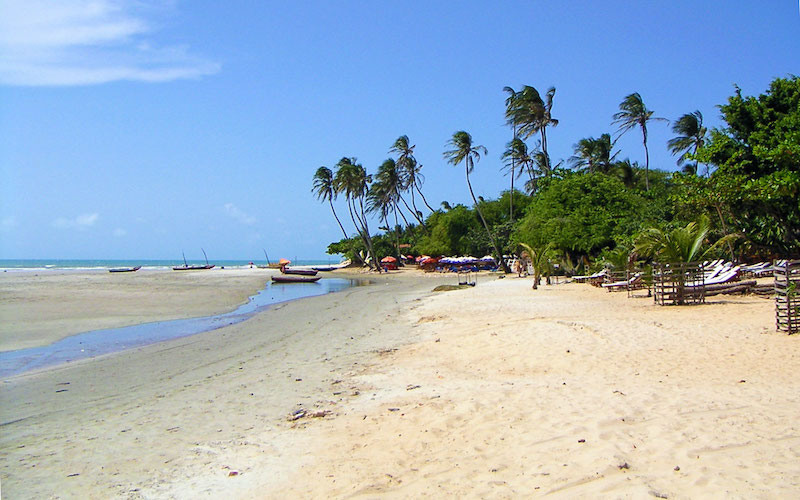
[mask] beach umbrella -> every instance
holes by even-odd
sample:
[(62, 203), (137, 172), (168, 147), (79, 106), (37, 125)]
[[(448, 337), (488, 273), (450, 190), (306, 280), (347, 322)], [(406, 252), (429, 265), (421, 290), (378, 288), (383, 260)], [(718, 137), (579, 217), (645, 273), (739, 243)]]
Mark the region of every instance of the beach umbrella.
[(382, 259), (381, 258), (381, 262), (396, 262), (397, 259), (395, 257), (391, 256), (387, 256)]
[(292, 262), (288, 259), (282, 258), (279, 260), (279, 264), (282, 265), (287, 265)]

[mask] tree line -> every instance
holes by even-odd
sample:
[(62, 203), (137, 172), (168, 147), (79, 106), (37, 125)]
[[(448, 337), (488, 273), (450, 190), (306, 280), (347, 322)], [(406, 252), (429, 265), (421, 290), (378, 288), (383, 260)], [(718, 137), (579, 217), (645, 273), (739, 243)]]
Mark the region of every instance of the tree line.
[[(424, 176), (409, 137), (401, 135), (388, 150), (391, 155), (372, 176), (355, 158), (344, 157), (331, 169), (322, 165), (314, 172), (313, 191), (322, 202), (328, 202), (344, 238), (330, 245), (327, 252), (343, 254), (379, 269), (379, 259), (386, 255), (493, 255), (500, 263), (504, 254), (515, 253), (521, 244), (540, 253), (545, 246), (559, 256), (567, 269), (628, 258), (639, 240), (654, 230), (665, 232), (682, 228), (705, 217), (703, 237), (710, 244), (725, 237), (725, 245), (714, 245), (715, 252), (738, 261), (800, 256), (800, 78), (793, 76), (773, 80), (766, 92), (758, 96), (743, 96), (739, 87), (719, 108), (725, 127), (708, 130), (699, 111), (688, 112), (670, 124), (675, 135), (666, 145), (681, 167), (676, 173), (649, 166), (648, 125), (669, 121), (648, 109), (639, 93), (631, 93), (622, 100), (610, 123), (617, 128), (614, 138), (609, 132), (576, 141), (572, 156), (553, 165), (547, 145), (547, 130), (560, 122), (551, 114), (556, 91), (552, 86), (543, 95), (529, 85), (517, 90), (506, 86), (505, 116), (513, 134), (501, 155), (504, 173), (510, 177), (510, 187), (494, 200), (475, 197), (470, 175), (487, 150), (463, 130), (455, 132), (446, 144), (442, 159), (455, 166), (462, 166), (473, 205), (431, 207), (423, 193)], [(617, 139), (632, 130), (641, 132), (645, 164), (618, 158)], [(354, 232), (349, 234), (335, 210), (333, 200), (344, 197)], [(372, 233), (367, 220), (373, 215), (379, 219), (379, 232)]]

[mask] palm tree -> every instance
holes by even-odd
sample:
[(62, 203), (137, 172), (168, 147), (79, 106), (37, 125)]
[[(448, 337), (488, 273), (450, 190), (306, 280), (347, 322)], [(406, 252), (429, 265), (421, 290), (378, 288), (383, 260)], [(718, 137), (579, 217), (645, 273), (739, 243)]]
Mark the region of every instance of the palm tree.
[[(703, 117), (700, 111), (695, 111), (683, 115), (675, 122), (672, 128), (673, 133), (680, 134), (667, 142), (668, 146), (673, 155), (680, 154), (678, 161), (678, 165), (685, 161), (689, 155), (696, 155), (698, 149), (704, 145), (707, 138), (708, 131), (703, 125)], [(693, 171), (697, 174), (699, 166), (699, 161), (696, 161)]]
[(348, 206), (352, 220), (367, 250), (371, 256), (373, 266), (379, 271), (381, 269), (374, 251), (365, 211), (364, 200), (368, 191), (371, 178), (366, 172), (362, 165), (358, 164), (356, 159), (344, 157), (337, 164), (337, 170), (334, 176), (333, 186), (336, 193), (344, 193), (348, 202)]
[(552, 244), (538, 245), (534, 247), (524, 243), (518, 243), (524, 249), (523, 253), (527, 253), (534, 271), (534, 276), (532, 288), (537, 289), (544, 270), (549, 274), (549, 273)]
[(740, 236), (732, 233), (721, 238), (705, 251), (701, 252), (710, 228), (709, 218), (703, 214), (695, 221), (691, 222), (685, 226), (666, 231), (656, 228), (647, 229), (637, 238), (634, 249), (636, 253), (645, 257), (652, 257), (661, 262), (668, 263), (688, 263), (700, 260), (707, 254), (721, 245), (736, 239)]
[(444, 152), (444, 157), (450, 164), (455, 165), (464, 162), (465, 166), (466, 178), (469, 191), (474, 203), (475, 208), (484, 226), (490, 241), (495, 251), (498, 260), (506, 273), (510, 272), (509, 268), (497, 246), (497, 244), (480, 209), (479, 205), (472, 188), (469, 176), (474, 167), (474, 162), (479, 160), (481, 152), (485, 155), (488, 153), (485, 147), (481, 145), (473, 145), (471, 135), (465, 131), (456, 131), (448, 144), (454, 148)]
[(619, 124), (618, 132), (621, 135), (637, 126), (641, 127), (646, 158), (645, 167), (645, 176), (646, 190), (649, 190), (649, 153), (647, 145), (647, 122), (652, 121), (669, 121), (664, 118), (657, 117), (653, 117), (653, 111), (647, 109), (639, 93), (633, 93), (625, 97), (619, 106), (620, 111), (614, 114), (612, 124)]
[(390, 178), (383, 172), (379, 171), (367, 194), (367, 208), (368, 212), (378, 212), (380, 219), (384, 224), (387, 235), (390, 231), (388, 219), (389, 212), (393, 212), (395, 221), (395, 233), (396, 257), (399, 257), (400, 250), (399, 245), (399, 227), (397, 215), (398, 209), (396, 202), (396, 194)]
[(536, 88), (525, 85), (519, 92), (515, 92), (509, 86), (504, 89), (511, 94), (507, 100), (506, 117), (509, 123), (513, 125), (521, 138), (527, 139), (536, 133), (541, 134), (541, 144), (542, 152), (545, 156), (547, 170), (551, 170), (550, 160), (547, 148), (547, 141), (546, 130), (548, 126), (558, 126), (558, 120), (552, 117), (551, 112), (555, 91), (555, 87), (548, 88), (544, 101)]
[(596, 169), (607, 174), (611, 169), (614, 159), (618, 153), (612, 154), (614, 144), (611, 140), (610, 134), (605, 133), (598, 138), (589, 137), (580, 140), (574, 146), (575, 154), (569, 158), (570, 164), (575, 168), (587, 168), (592, 174)]
[[(511, 192), (509, 204), (510, 204), (510, 220), (512, 224), (514, 220), (513, 213), (514, 179), (522, 175), (524, 169), (531, 173), (530, 166), (532, 160), (525, 142), (516, 137), (508, 143), (505, 151), (502, 156), (505, 161), (506, 168), (511, 178)], [(515, 170), (518, 163), (520, 167), (519, 170)]]
[(631, 188), (635, 185), (636, 176), (636, 172), (641, 170), (636, 162), (632, 162), (627, 157), (626, 159), (615, 162), (611, 168), (609, 173), (612, 174), (621, 180), (626, 187)]
[[(397, 163), (401, 169), (403, 180), (403, 189), (409, 190), (411, 194), (412, 206), (416, 215), (420, 212), (416, 209), (414, 193), (416, 190), (429, 210), (433, 212), (434, 210), (428, 203), (421, 190), (420, 186), (424, 181), (424, 177), (421, 173), (422, 165), (418, 163), (413, 154), (415, 145), (409, 145), (409, 140), (408, 136), (404, 135), (397, 139), (388, 152), (398, 154)], [(419, 221), (422, 218), (417, 217)]]
[(346, 240), (348, 236), (342, 224), (335, 211), (332, 201), (336, 196), (337, 194), (334, 188), (334, 180), (332, 171), (328, 168), (324, 166), (320, 166), (316, 171), (313, 178), (313, 187), (312, 192), (315, 193), (317, 199), (321, 200), (323, 202), (328, 201), (334, 216), (343, 234)]
[[(672, 264), (684, 264), (701, 260), (709, 253), (721, 245), (729, 243), (740, 236), (735, 234), (725, 235), (704, 251), (700, 252), (710, 229), (710, 219), (704, 214), (699, 217), (697, 221), (691, 222), (685, 226), (666, 231), (655, 228), (649, 229), (640, 234), (635, 243), (634, 252), (646, 257), (651, 257), (660, 262)], [(676, 302), (681, 305), (684, 301), (684, 285), (686, 276), (680, 271), (676, 276), (677, 285), (676, 294)]]

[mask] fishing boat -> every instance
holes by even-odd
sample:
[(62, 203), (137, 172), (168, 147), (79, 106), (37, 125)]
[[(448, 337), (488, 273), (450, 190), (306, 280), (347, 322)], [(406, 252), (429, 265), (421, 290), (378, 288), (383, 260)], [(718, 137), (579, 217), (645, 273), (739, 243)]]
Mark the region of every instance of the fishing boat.
[(303, 276), (273, 275), (271, 278), (273, 282), (278, 283), (313, 283), (318, 281), (321, 277)]
[(257, 268), (262, 269), (278, 269), (282, 266), (278, 263), (271, 263), (269, 259), (265, 249), (263, 249), (267, 265), (257, 265)]
[(328, 272), (344, 268), (350, 265), (351, 260), (347, 259), (341, 262), (341, 263), (337, 265), (319, 266), (315, 266), (311, 269), (321, 272)]
[(313, 276), (317, 275), (317, 271), (312, 269), (292, 269), (284, 266), (281, 269), (282, 274), (287, 275)]
[(171, 269), (178, 271), (191, 270), (205, 270), (214, 268), (215, 266), (208, 263), (207, 255), (206, 255), (205, 251), (201, 248), (205, 257), (206, 263), (205, 265), (188, 265), (185, 257), (185, 253), (183, 253), (184, 265), (182, 266), (175, 266)]
[(138, 266), (134, 267), (130, 267), (110, 268), (108, 272), (115, 273), (134, 272), (138, 271), (141, 267), (142, 266)]

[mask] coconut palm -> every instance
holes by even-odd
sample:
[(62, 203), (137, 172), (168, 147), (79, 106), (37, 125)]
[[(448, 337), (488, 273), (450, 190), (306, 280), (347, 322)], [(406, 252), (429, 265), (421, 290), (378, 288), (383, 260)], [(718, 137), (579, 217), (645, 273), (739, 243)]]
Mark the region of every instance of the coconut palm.
[(316, 171), (313, 178), (313, 187), (312, 192), (315, 193), (317, 199), (323, 202), (328, 201), (333, 214), (346, 240), (348, 236), (334, 208), (332, 200), (336, 198), (336, 192), (334, 188), (334, 180), (332, 171), (325, 166), (321, 166)]
[(433, 212), (434, 210), (428, 203), (421, 190), (420, 186), (424, 181), (424, 177), (421, 173), (422, 165), (418, 163), (414, 155), (414, 151), (415, 145), (409, 145), (409, 140), (408, 136), (404, 135), (397, 139), (388, 152), (398, 154), (397, 162), (403, 175), (404, 189), (410, 190), (412, 203), (415, 214), (420, 212), (416, 209), (414, 191), (418, 193), (429, 210)]
[(618, 131), (620, 136), (637, 126), (641, 128), (643, 143), (645, 151), (645, 178), (646, 190), (649, 190), (649, 153), (647, 145), (647, 123), (650, 121), (669, 121), (664, 118), (652, 116), (654, 112), (646, 107), (639, 93), (633, 93), (625, 97), (619, 106), (620, 111), (614, 114), (612, 123), (620, 125)]
[(615, 158), (618, 153), (612, 153), (614, 144), (611, 140), (611, 135), (606, 133), (597, 138), (590, 137), (579, 140), (574, 146), (575, 154), (568, 159), (573, 168), (587, 168), (591, 174), (596, 170), (607, 174), (611, 169)]
[(470, 134), (465, 131), (456, 131), (448, 144), (454, 148), (444, 152), (444, 157), (450, 164), (455, 165), (464, 162), (468, 188), (476, 210), (491, 242), (496, 254), (496, 258), (501, 264), (506, 273), (510, 272), (507, 264), (503, 258), (501, 253), (480, 209), (477, 199), (472, 188), (469, 176), (473, 169), (475, 161), (479, 161), (481, 152), (485, 155), (488, 153), (485, 147), (481, 145), (473, 145), (472, 138)]
[[(510, 173), (511, 181), (511, 194), (509, 198), (510, 221), (513, 225), (513, 212), (514, 180), (522, 175), (523, 170), (530, 172), (530, 167), (532, 160), (525, 142), (516, 137), (506, 145), (506, 149), (502, 156), (505, 161), (506, 171)], [(519, 166), (518, 170), (515, 168)]]
[(372, 178), (366, 172), (362, 165), (358, 164), (356, 159), (344, 157), (337, 164), (337, 169), (333, 179), (334, 190), (338, 193), (344, 193), (348, 202), (348, 208), (354, 225), (357, 229), (362, 240), (371, 256), (373, 267), (379, 271), (381, 269), (374, 251), (367, 220), (364, 202)]
[(546, 161), (547, 171), (551, 170), (550, 160), (548, 152), (546, 130), (548, 126), (558, 126), (558, 120), (552, 117), (551, 112), (554, 96), (556, 91), (554, 87), (549, 88), (543, 100), (536, 88), (525, 85), (518, 93), (509, 87), (504, 88), (510, 94), (507, 100), (506, 115), (507, 121), (514, 126), (516, 131), (522, 139), (527, 139), (536, 133), (541, 134), (541, 149)]
[[(683, 115), (675, 122), (672, 128), (673, 133), (680, 134), (667, 142), (668, 146), (673, 155), (680, 155), (677, 162), (679, 165), (691, 155), (695, 155), (700, 147), (704, 145), (706, 141), (708, 133), (707, 129), (703, 125), (703, 117), (700, 111), (695, 111)], [(699, 161), (696, 161), (693, 170), (695, 174), (698, 173)], [(684, 171), (691, 171), (690, 169), (684, 168)]]

